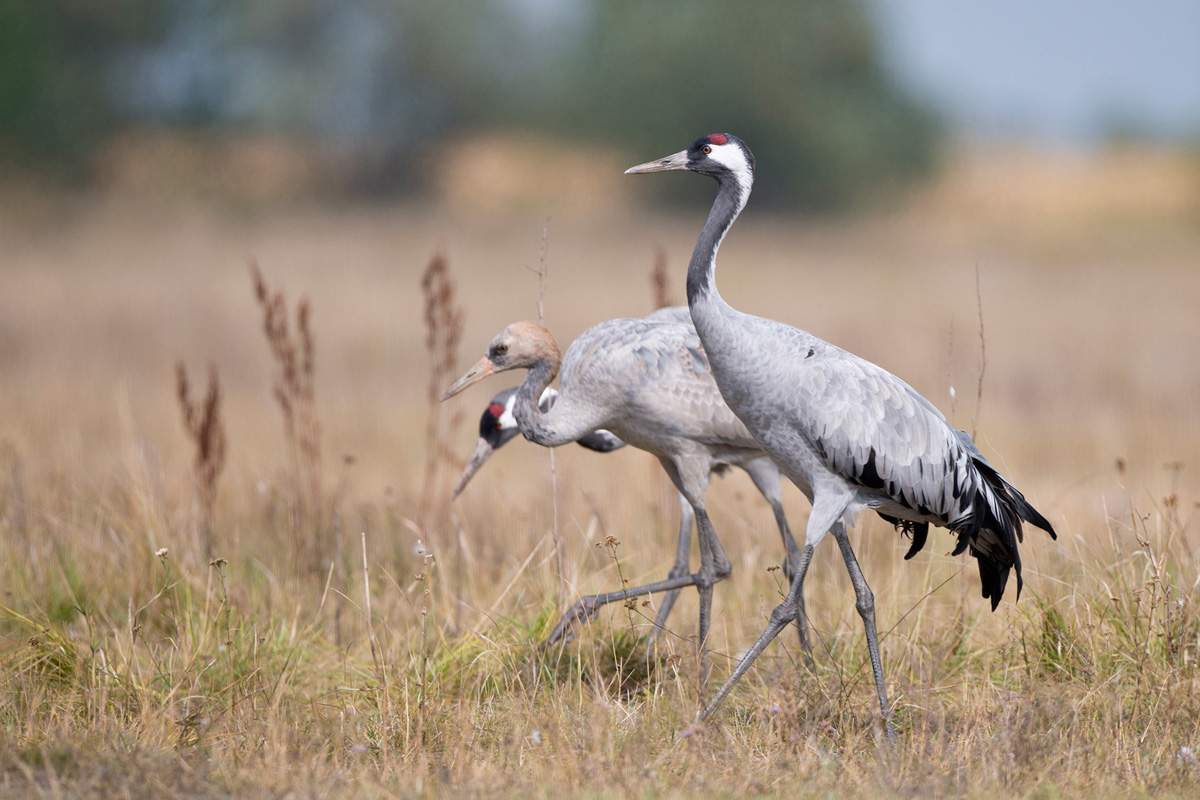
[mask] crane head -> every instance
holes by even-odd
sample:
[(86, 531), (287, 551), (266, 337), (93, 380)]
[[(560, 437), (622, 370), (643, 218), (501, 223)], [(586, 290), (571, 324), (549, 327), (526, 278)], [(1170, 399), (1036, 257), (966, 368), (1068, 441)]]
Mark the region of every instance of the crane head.
[(453, 497), (457, 497), (462, 491), (473, 476), (492, 454), (518, 434), (519, 430), (512, 411), (516, 396), (516, 386), (505, 390), (493, 397), (481, 416), (479, 427), (479, 438), (453, 491)]
[(525, 321), (510, 324), (490, 342), (484, 356), (443, 394), (442, 401), (459, 393), (474, 383), (498, 372), (519, 368), (529, 368), (541, 361), (548, 361), (556, 374), (561, 362), (561, 356), (556, 341), (546, 328), (538, 323)]
[(672, 155), (632, 167), (625, 174), (634, 174), (680, 170), (684, 170), (709, 175), (719, 180), (724, 177), (735, 177), (741, 185), (749, 186), (753, 182), (754, 157), (747, 146), (737, 137), (730, 134), (716, 133), (697, 138), (687, 149)]
[[(519, 429), (513, 411), (517, 395), (517, 387), (512, 387), (502, 391), (493, 397), (481, 415), (479, 427), (479, 438), (453, 491), (453, 498), (457, 498), (474, 475), (491, 456), (495, 452), (518, 435)], [(548, 386), (539, 400), (539, 406), (544, 413), (552, 406), (558, 392)], [(609, 437), (617, 444), (606, 442), (611, 450), (624, 445), (609, 433)]]

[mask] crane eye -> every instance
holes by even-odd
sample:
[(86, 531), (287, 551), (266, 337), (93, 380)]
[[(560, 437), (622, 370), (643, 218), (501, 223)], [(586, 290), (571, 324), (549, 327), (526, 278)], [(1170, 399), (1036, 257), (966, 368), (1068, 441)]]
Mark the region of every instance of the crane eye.
[(710, 154), (712, 151), (712, 147), (708, 145), (704, 145), (701, 149), (704, 154)]
[(502, 355), (506, 353), (509, 347), (505, 344), (500, 344), (495, 347), (494, 353)]

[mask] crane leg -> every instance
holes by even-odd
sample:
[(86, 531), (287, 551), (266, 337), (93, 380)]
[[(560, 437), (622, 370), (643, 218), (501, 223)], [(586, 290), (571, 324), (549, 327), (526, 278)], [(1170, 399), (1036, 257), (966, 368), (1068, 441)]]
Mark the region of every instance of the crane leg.
[[(542, 644), (544, 648), (560, 641), (567, 642), (572, 638), (571, 629), (575, 622), (588, 620), (604, 604), (661, 591), (675, 591), (686, 586), (697, 586), (700, 598), (700, 610), (698, 647), (701, 688), (705, 685), (707, 674), (706, 649), (711, 617), (713, 585), (731, 575), (732, 566), (714, 531), (705, 509), (704, 503), (711, 463), (707, 458), (681, 457), (678, 464), (670, 458), (660, 457), (660, 461), (677, 489), (686, 501), (696, 524), (701, 554), (700, 569), (695, 573), (687, 574), (690, 521), (686, 513), (681, 520), (677, 563), (666, 580), (631, 588), (583, 597), (565, 614), (547, 640)], [(672, 599), (659, 616), (663, 621), (673, 604)]]
[(831, 529), (843, 556), (856, 594), (856, 608), (863, 621), (866, 632), (869, 654), (882, 715), (889, 740), (894, 739), (895, 733), (890, 717), (890, 712), (878, 641), (873, 592), (867, 583), (851, 547), (844, 525), (839, 521)]
[[(796, 574), (801, 552), (792, 533), (782, 505), (782, 495), (780, 487), (780, 475), (778, 469), (769, 458), (764, 457), (749, 461), (741, 465), (751, 478), (756, 487), (771, 506), (787, 556), (782, 569), (789, 584)], [(812, 647), (802, 588), (798, 596), (798, 610), (796, 621), (804, 663), (811, 670), (815, 668), (812, 656)]]
[(705, 509), (697, 506), (695, 510), (697, 530), (701, 553), (701, 566), (696, 575), (699, 598), (699, 634), (698, 638), (700, 687), (702, 693), (707, 684), (708, 672), (707, 650), (711, 618), (711, 610), (714, 584), (728, 577), (732, 571), (732, 566), (715, 533)]
[(714, 584), (728, 577), (732, 571), (732, 566), (716, 535), (705, 508), (705, 499), (712, 468), (711, 458), (706, 454), (681, 454), (673, 458), (660, 457), (660, 462), (677, 489), (690, 505), (694, 514), (700, 551), (700, 568), (692, 576), (699, 593), (699, 624), (698, 639), (699, 683), (702, 693), (706, 684), (708, 671), (707, 646), (711, 620), (711, 610)]
[[(801, 581), (800, 591), (797, 595), (797, 613), (796, 622), (803, 659), (806, 666), (809, 670), (814, 670), (813, 652), (803, 593), (803, 586)], [(797, 575), (801, 553), (797, 546), (794, 557), (790, 554), (784, 566), (784, 573), (789, 582)]]
[[(665, 631), (665, 624), (682, 587), (696, 585), (691, 576), (689, 563), (691, 536), (694, 513), (691, 505), (681, 493), (679, 497), (681, 510), (676, 560), (666, 580), (676, 587), (668, 589), (660, 605), (647, 644), (646, 657), (650, 658), (654, 653), (659, 635)], [(570, 641), (573, 637), (569, 630), (575, 623), (588, 621), (604, 604), (658, 591), (662, 582), (620, 591), (593, 595), (581, 598), (564, 615), (552, 633), (543, 644), (543, 648), (561, 640)]]
[(806, 541), (796, 565), (789, 592), (782, 603), (771, 612), (766, 628), (698, 717), (698, 722), (702, 722), (713, 714), (740, 679), (770, 642), (786, 627), (795, 620), (799, 612), (804, 580), (815, 549), (825, 535), (841, 518), (847, 507), (848, 498), (832, 492), (814, 497), (812, 510), (807, 524)]
[(686, 574), (680, 576), (636, 587), (582, 597), (565, 613), (551, 634), (540, 647), (545, 648), (560, 641), (569, 642), (574, 638), (571, 628), (577, 622), (588, 621), (603, 605), (657, 592), (677, 590), (683, 587), (698, 585), (697, 575)]
[[(678, 578), (689, 574), (690, 544), (694, 515), (691, 505), (683, 494), (679, 494), (680, 508), (680, 519), (676, 561), (668, 575), (668, 579)], [(661, 602), (651, 631), (647, 640), (646, 659), (651, 658), (655, 653), (660, 635), (665, 632), (665, 623), (679, 595), (679, 588), (667, 592)]]
[(810, 563), (814, 549), (814, 545), (806, 544), (802, 550), (797, 565), (797, 570), (788, 595), (783, 602), (771, 612), (767, 627), (701, 713), (698, 720), (704, 721), (713, 714), (738, 681), (768, 644), (786, 627), (795, 620), (799, 610), (797, 599), (800, 595), (804, 576)]

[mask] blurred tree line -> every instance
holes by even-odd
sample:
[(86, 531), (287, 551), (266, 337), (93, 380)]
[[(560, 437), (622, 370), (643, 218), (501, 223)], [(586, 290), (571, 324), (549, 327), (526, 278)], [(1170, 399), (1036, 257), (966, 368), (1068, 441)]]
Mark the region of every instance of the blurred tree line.
[(423, 156), (435, 142), (450, 135), (500, 129), (535, 132), (623, 149), (638, 161), (679, 149), (696, 136), (713, 131), (733, 131), (750, 142), (763, 166), (758, 193), (776, 204), (816, 209), (838, 209), (929, 170), (936, 158), (940, 129), (933, 116), (902, 93), (881, 67), (875, 34), (863, 0), (760, 0), (753, 4), (692, 0), (686, 3), (621, 0), (6, 0), (0, 3), (0, 160), (85, 179), (93, 152), (113, 134), (131, 126), (171, 127), (235, 136), (249, 132), (282, 133), (337, 150), (362, 166), (355, 189), (370, 194), (410, 187)]

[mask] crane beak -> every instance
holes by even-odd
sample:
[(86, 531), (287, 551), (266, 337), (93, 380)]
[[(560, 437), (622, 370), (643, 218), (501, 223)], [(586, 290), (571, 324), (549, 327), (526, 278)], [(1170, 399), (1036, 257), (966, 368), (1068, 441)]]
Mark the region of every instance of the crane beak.
[(439, 400), (444, 401), (457, 394), (476, 382), (496, 373), (494, 363), (485, 355), (466, 373), (453, 384), (443, 395)]
[(637, 174), (689, 169), (687, 151), (682, 151), (666, 157), (632, 167), (626, 170), (624, 174)]
[(452, 499), (456, 499), (477, 471), (495, 451), (490, 443), (485, 438), (480, 437), (453, 491)]

